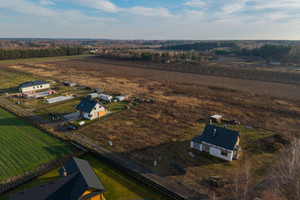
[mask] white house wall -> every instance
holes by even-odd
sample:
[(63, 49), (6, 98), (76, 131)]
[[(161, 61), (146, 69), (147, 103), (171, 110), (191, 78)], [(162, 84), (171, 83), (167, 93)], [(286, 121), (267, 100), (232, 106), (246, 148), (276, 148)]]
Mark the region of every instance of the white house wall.
[(214, 156), (225, 160), (231, 161), (233, 156), (233, 152), (232, 151), (225, 156), (221, 154), (221, 150), (214, 147), (210, 147), (210, 149), (209, 153)]
[[(102, 105), (100, 109), (99, 106), (101, 105), (97, 104), (96, 103), (96, 107), (95, 111), (94, 109), (89, 113), (84, 112), (83, 117), (87, 119), (91, 120), (95, 119), (99, 117), (98, 114), (98, 112), (105, 110), (105, 115), (106, 113), (106, 111), (104, 107)], [(89, 117), (89, 115), (92, 115), (92, 117)]]
[[(20, 92), (27, 92), (39, 90), (46, 89), (50, 88), (50, 84), (48, 82), (47, 84), (43, 84), (35, 86), (26, 87), (20, 88)], [(41, 86), (43, 87), (40, 87)]]
[(192, 141), (191, 140), (190, 148), (196, 149), (197, 150), (202, 151), (202, 144)]

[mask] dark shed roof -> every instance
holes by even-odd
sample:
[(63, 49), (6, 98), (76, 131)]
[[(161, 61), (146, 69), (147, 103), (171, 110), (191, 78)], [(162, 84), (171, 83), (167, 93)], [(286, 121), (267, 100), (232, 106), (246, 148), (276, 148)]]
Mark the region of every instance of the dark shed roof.
[(20, 88), (28, 87), (42, 85), (43, 84), (47, 84), (48, 82), (40, 80), (35, 80), (37, 81), (30, 81), (20, 84), (19, 87)]
[(98, 104), (104, 107), (104, 106), (97, 101), (96, 100), (92, 100), (87, 98), (83, 98), (79, 104), (77, 105), (76, 109), (82, 111), (89, 113), (92, 111), (95, 106), (96, 105)]
[[(239, 132), (224, 128), (220, 127), (214, 125), (206, 124), (206, 126), (202, 134), (203, 135), (198, 135), (191, 140), (199, 143), (204, 142), (208, 143), (221, 147), (231, 150), (235, 149), (234, 148), (236, 143), (239, 136)], [(214, 133), (214, 129), (216, 130), (215, 135)]]
[[(84, 192), (89, 188), (96, 190), (92, 193), (95, 195), (105, 192), (106, 190), (87, 161), (81, 159), (75, 158), (71, 158), (64, 167), (67, 172), (67, 176), (63, 176), (53, 181), (48, 182), (32, 188), (24, 190), (20, 192), (10, 195), (9, 200), (63, 200), (76, 200), (80, 199)], [(58, 171), (62, 174), (63, 168)]]

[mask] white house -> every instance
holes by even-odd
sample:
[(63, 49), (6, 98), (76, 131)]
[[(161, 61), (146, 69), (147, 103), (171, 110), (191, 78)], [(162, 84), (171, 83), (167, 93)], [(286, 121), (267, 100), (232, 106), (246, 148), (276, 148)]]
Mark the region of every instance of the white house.
[(104, 105), (103, 105), (97, 101), (96, 100), (92, 100), (87, 98), (83, 98), (81, 102), (77, 105), (76, 109), (80, 111), (80, 116), (84, 117), (86, 119), (92, 120), (105, 115), (107, 112), (107, 110)]
[(111, 100), (113, 97), (109, 95), (103, 94), (99, 94), (98, 97), (99, 99), (107, 101), (111, 101)]
[(41, 80), (38, 80), (34, 81), (30, 81), (23, 83), (19, 85), (19, 91), (23, 93), (25, 92), (29, 92), (39, 90), (50, 88), (50, 84), (51, 83), (47, 82)]
[(207, 124), (202, 134), (199, 134), (193, 138), (190, 144), (190, 147), (197, 150), (207, 152), (211, 155), (229, 161), (231, 161), (233, 158), (238, 159), (239, 155), (241, 151), (241, 147), (239, 145), (240, 137), (239, 132), (224, 128), (213, 125)]

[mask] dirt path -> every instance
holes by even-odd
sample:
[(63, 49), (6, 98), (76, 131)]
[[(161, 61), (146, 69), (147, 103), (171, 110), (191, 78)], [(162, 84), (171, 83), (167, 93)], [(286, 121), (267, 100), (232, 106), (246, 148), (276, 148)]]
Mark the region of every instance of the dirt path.
[(64, 135), (71, 137), (76, 141), (84, 145), (92, 147), (95, 151), (125, 167), (130, 169), (151, 180), (184, 197), (188, 199), (194, 200), (205, 199), (208, 197), (207, 196), (189, 188), (181, 184), (176, 183), (175, 181), (171, 180), (166, 177), (162, 177), (156, 174), (152, 171), (145, 167), (117, 153), (107, 149), (100, 146), (98, 142), (92, 140), (80, 135), (75, 132), (69, 131), (64, 127), (62, 127), (62, 121), (47, 121), (33, 114), (29, 111), (23, 109), (0, 97), (0, 102), (6, 106), (38, 122), (50, 127), (56, 131), (58, 131)]

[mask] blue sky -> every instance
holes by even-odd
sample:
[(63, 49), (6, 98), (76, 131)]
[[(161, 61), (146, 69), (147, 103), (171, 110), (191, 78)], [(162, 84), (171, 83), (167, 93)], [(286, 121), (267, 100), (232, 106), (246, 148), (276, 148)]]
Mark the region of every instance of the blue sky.
[(279, 39), (300, 40), (300, 0), (42, 0), (41, 0), (0, 0), (0, 38), (7, 37), (72, 38), (96, 38), (119, 39), (195, 39), (202, 40), (213, 39)]

